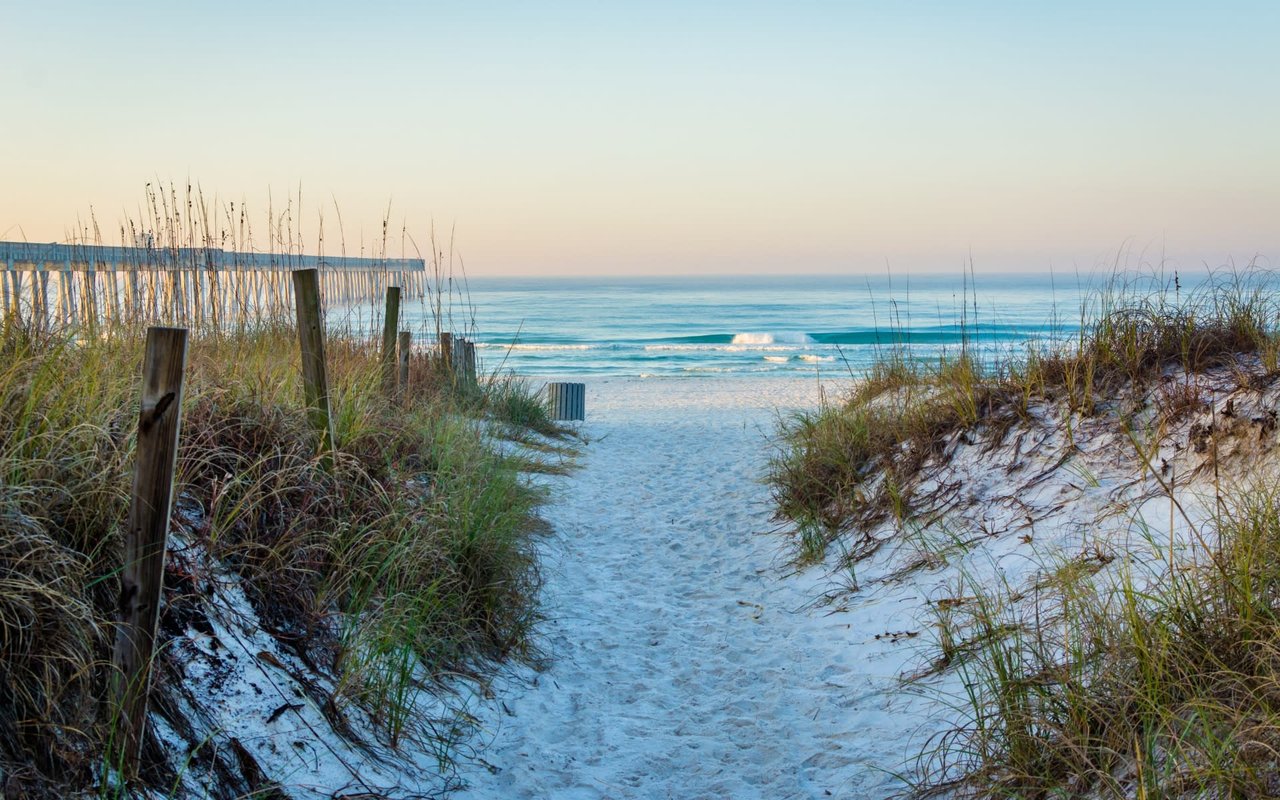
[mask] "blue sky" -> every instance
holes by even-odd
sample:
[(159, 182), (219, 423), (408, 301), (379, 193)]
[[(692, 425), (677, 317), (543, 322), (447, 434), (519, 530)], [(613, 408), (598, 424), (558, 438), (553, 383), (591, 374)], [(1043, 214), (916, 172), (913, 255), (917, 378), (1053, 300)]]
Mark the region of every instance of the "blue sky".
[(1274, 52), (1280, 13), (1276, 3), (789, 3), (252, 3), (230, 0), (216, 5), (3, 1), (0, 12), (7, 34), (0, 74), (7, 98), (0, 126), (5, 192), (0, 193), (0, 239), (59, 240), (92, 210), (107, 231), (138, 207), (147, 181), (194, 181), (223, 200), (246, 201), (265, 227), (266, 198), (302, 192), (304, 236), (323, 212), (332, 238), (339, 204), (348, 244), (376, 236), (387, 208), (424, 242), (431, 224), (456, 231), (457, 245), (475, 274), (819, 271), (951, 271), (972, 254), (980, 270), (1091, 268), (1121, 250), (1193, 264), (1280, 258), (1280, 151), (1273, 144), (1280, 119), (1280, 72)]

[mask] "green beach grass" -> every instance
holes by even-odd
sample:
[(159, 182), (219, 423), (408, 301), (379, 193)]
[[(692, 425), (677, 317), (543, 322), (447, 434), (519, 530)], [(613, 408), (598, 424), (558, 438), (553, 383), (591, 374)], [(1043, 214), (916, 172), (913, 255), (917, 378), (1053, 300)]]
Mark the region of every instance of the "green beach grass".
[[(953, 728), (921, 746), (911, 795), (992, 798), (1275, 797), (1280, 785), (1280, 495), (1274, 487), (1274, 463), (1240, 464), (1259, 479), (1219, 482), (1214, 466), (1209, 520), (1192, 524), (1196, 557), (1175, 563), (1108, 551), (1074, 559), (1044, 557), (1033, 599), (1020, 587), (962, 575), (952, 598), (933, 605), (936, 653), (924, 675), (952, 671), (962, 686)], [(850, 570), (866, 552), (857, 542), (877, 525), (906, 537), (931, 525), (928, 499), (914, 496), (923, 469), (948, 459), (946, 444), (956, 440), (997, 445), (1011, 429), (1029, 426), (1050, 407), (1072, 437), (1071, 421), (1101, 420), (1135, 436), (1131, 422), (1139, 416), (1161, 429), (1207, 408), (1193, 388), (1193, 377), (1214, 369), (1238, 390), (1260, 392), (1280, 375), (1280, 303), (1269, 275), (1237, 273), (1217, 277), (1188, 296), (1175, 279), (1150, 292), (1117, 281), (1088, 300), (1074, 341), (984, 361), (968, 346), (936, 362), (915, 362), (903, 348), (890, 349), (846, 398), (784, 421), (770, 477), (778, 516), (792, 524), (799, 561), (819, 562), (833, 543), (841, 543), (841, 563)], [(1159, 467), (1134, 465), (1162, 487)], [(1170, 516), (1178, 495), (1169, 489)]]
[[(317, 441), (304, 409), (296, 334), (286, 321), (259, 321), (251, 326), (193, 333), (189, 348), (176, 492), (186, 535), (238, 576), (264, 628), (308, 656), (341, 687), (332, 701), (362, 707), (383, 727), (391, 743), (433, 735), (414, 717), (415, 669), (441, 674), (526, 652), (539, 578), (530, 541), (541, 496), (516, 470), (531, 463), (502, 457), (484, 432), (486, 419), (500, 422), (504, 430), (560, 433), (529, 385), (493, 377), (462, 393), (425, 351), (413, 354), (408, 398), (390, 400), (380, 391), (378, 347), (364, 339), (332, 337), (327, 351), (337, 449), (330, 468), (317, 458)], [(0, 325), (0, 720), (0, 765), (9, 791), (33, 797), (64, 796), (101, 786), (113, 730), (106, 698), (137, 415), (143, 329), (119, 322), (89, 337), (74, 329), (40, 330), (9, 319)], [(172, 573), (163, 615), (183, 613), (183, 592), (201, 592), (196, 578)], [(165, 653), (166, 624), (162, 616), (160, 652)]]

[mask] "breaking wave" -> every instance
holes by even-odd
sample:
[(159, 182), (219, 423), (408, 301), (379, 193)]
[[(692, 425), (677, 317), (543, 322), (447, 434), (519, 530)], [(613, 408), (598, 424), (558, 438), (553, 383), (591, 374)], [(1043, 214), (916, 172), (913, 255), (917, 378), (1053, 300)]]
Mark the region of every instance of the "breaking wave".
[(809, 344), (815, 342), (808, 334), (802, 333), (738, 333), (733, 335), (730, 344), (758, 345), (783, 344)]

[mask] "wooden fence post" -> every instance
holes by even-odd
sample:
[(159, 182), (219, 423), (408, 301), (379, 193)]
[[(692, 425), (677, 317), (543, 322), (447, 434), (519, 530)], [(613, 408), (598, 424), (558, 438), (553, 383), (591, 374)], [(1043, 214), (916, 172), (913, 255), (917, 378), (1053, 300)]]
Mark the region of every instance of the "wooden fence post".
[(389, 397), (394, 396), (396, 389), (396, 356), (397, 334), (399, 329), (400, 287), (394, 286), (387, 286), (386, 291), (385, 312), (381, 356), (382, 378), (384, 393)]
[(464, 340), (464, 366), (465, 378), (468, 386), (473, 387), (477, 386), (477, 370), (475, 344), (469, 340)]
[(180, 424), (188, 330), (181, 328), (151, 327), (147, 333), (133, 486), (126, 533), (119, 607), (121, 618), (114, 649), (113, 699), (115, 703), (119, 750), (126, 779), (135, 777), (144, 739), (151, 670), (156, 635)]
[[(49, 272), (41, 265), (37, 265), (39, 289), (37, 294), (39, 310), (39, 328), (46, 331), (52, 327), (52, 314), (49, 307), (48, 290)], [(36, 284), (33, 283), (33, 291)]]
[(335, 441), (330, 409), (324, 346), (324, 329), (318, 282), (317, 269), (302, 269), (292, 271), (305, 398), (312, 424), (320, 436), (320, 447), (325, 463), (329, 460)]
[(440, 332), (439, 337), (440, 355), (441, 363), (448, 374), (452, 377), (453, 369), (453, 337), (451, 333), (445, 332)]
[(407, 400), (409, 396), (409, 372), (412, 341), (412, 335), (410, 331), (400, 331), (399, 336), (399, 391), (403, 399)]
[[(23, 279), (23, 274), (20, 270), (13, 272), (13, 285), (15, 305), (14, 310), (15, 315), (18, 320), (22, 320), (24, 312), (23, 307), (24, 296)], [(34, 283), (34, 272), (32, 278)]]
[(450, 367), (454, 384), (461, 384), (465, 385), (467, 377), (466, 366), (466, 362), (467, 340), (463, 337), (454, 337), (452, 342), (451, 355), (451, 365)]

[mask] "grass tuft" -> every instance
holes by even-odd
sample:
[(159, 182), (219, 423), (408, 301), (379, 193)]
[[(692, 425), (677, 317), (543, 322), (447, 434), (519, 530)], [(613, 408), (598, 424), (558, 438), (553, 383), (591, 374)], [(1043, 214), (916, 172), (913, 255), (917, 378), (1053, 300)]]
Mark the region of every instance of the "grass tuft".
[[(1194, 531), (1199, 557), (1180, 562), (1113, 552), (1101, 545), (1045, 565), (1031, 591), (965, 574), (933, 608), (938, 656), (917, 678), (950, 671), (959, 679), (958, 724), (920, 753), (915, 795), (994, 798), (1262, 798), (1280, 795), (1280, 496), (1271, 477), (1224, 486), (1217, 482), (1217, 449), (1211, 455), (1214, 496), (1208, 521)], [(1078, 334), (1066, 345), (1036, 345), (1027, 352), (979, 361), (970, 347), (932, 363), (915, 362), (905, 350), (889, 351), (844, 400), (785, 421), (771, 479), (779, 516), (795, 523), (798, 556), (817, 561), (834, 541), (853, 562), (879, 545), (866, 539), (882, 522), (905, 537), (946, 539), (945, 525), (912, 494), (956, 442), (997, 446), (1019, 422), (1077, 427), (1092, 416), (1132, 435), (1135, 419), (1160, 429), (1205, 409), (1201, 375), (1235, 373), (1241, 387), (1271, 386), (1277, 376), (1280, 306), (1268, 275), (1253, 272), (1215, 278), (1189, 294), (1176, 282), (1145, 294), (1118, 279), (1085, 303)], [(1172, 493), (1148, 447), (1132, 440), (1154, 482)], [(1252, 420), (1251, 440), (1272, 430), (1265, 416)], [(1192, 438), (1210, 434), (1191, 424)], [(1229, 403), (1219, 414), (1234, 417)]]
[(945, 794), (962, 788), (967, 795), (985, 797), (1274, 797), (1280, 782), (1280, 646), (1280, 494), (1271, 486), (1254, 485), (1238, 491), (1214, 522), (1221, 542), (1209, 558), (1157, 577), (1135, 563), (1115, 572), (1065, 570), (1058, 573), (1056, 591), (1038, 594), (1031, 609), (1018, 609), (981, 584), (965, 586), (973, 596), (963, 607), (947, 609), (946, 629), (967, 632), (968, 653), (955, 663), (967, 692), (964, 721), (921, 758), (920, 795)]
[(527, 380), (512, 376), (502, 377), (494, 376), (489, 382), (485, 406), (490, 417), (498, 422), (511, 426), (518, 431), (531, 431), (545, 437), (556, 439), (566, 439), (571, 433), (571, 429), (555, 421), (552, 417), (551, 410), (542, 387), (535, 387)]
[[(194, 335), (190, 343), (178, 468), (179, 524), (188, 538), (237, 574), (264, 628), (290, 651), (335, 677), (340, 690), (332, 703), (358, 705), (384, 726), (390, 743), (436, 737), (429, 720), (415, 719), (415, 698), (432, 675), (526, 652), (539, 579), (529, 540), (540, 496), (487, 441), (470, 402), (457, 399), (425, 352), (412, 355), (413, 395), (388, 399), (380, 393), (378, 348), (358, 340), (335, 338), (328, 352), (338, 453), (330, 469), (321, 462), (302, 401), (296, 338), (288, 324), (273, 322)], [(143, 331), (121, 322), (84, 337), (75, 329), (33, 329), (9, 320), (0, 327), (0, 586), (0, 766), (9, 790), (33, 797), (57, 797), (94, 786), (112, 735), (105, 698), (134, 443)], [(182, 594), (203, 585), (170, 566), (158, 659), (172, 658), (165, 640), (184, 631)], [(520, 407), (525, 389), (495, 380), (484, 388), (483, 402), (497, 408)], [(541, 424), (527, 415), (507, 422)]]
[[(910, 508), (912, 476), (956, 439), (981, 429), (996, 442), (1019, 420), (1027, 418), (1036, 402), (1062, 403), (1070, 415), (1127, 414), (1163, 378), (1176, 370), (1193, 374), (1252, 356), (1273, 372), (1280, 363), (1280, 295), (1272, 290), (1267, 273), (1241, 275), (1213, 276), (1196, 292), (1183, 294), (1179, 284), (1163, 285), (1148, 295), (1117, 277), (1083, 303), (1079, 331), (1074, 342), (1031, 344), (1025, 352), (980, 358), (971, 343), (934, 361), (917, 361), (905, 346), (885, 351), (845, 398), (784, 421), (779, 449), (771, 463), (770, 480), (779, 517), (795, 523), (800, 557), (810, 560), (821, 558), (829, 542), (843, 531), (867, 529), (888, 516), (899, 517)], [(1196, 393), (1164, 386), (1167, 413), (1176, 416), (1195, 405)]]

